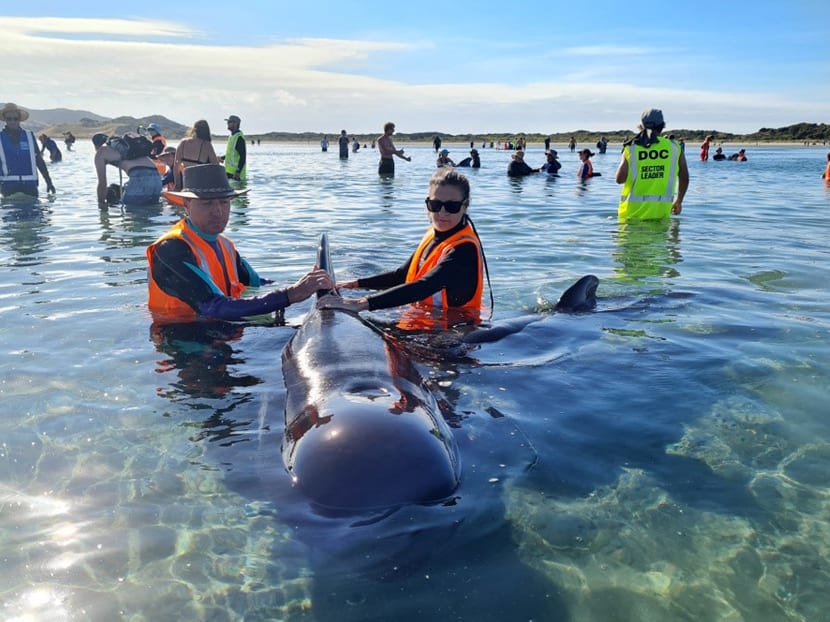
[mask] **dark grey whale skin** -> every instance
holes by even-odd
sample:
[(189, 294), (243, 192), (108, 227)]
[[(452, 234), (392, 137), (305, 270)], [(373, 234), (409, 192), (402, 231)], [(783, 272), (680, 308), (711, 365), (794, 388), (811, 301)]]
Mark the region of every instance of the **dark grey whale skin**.
[[(589, 274), (580, 278), (562, 294), (553, 309), (554, 312), (569, 313), (580, 313), (590, 311), (596, 307), (596, 292), (599, 282), (597, 277)], [(531, 323), (542, 319), (545, 315), (537, 314), (529, 316), (524, 316), (505, 321), (486, 328), (478, 328), (463, 335), (460, 340), (463, 344), (475, 344), (495, 342), (509, 335), (519, 332)]]
[[(362, 321), (359, 315), (344, 311), (312, 309), (282, 352), (282, 367), (286, 390), (285, 427), (282, 449), (284, 464), (294, 484), (314, 505), (334, 510), (362, 512), (411, 504), (432, 504), (448, 499), (458, 487), (461, 475), (461, 463), (455, 439), (439, 408), (436, 399), (404, 350), (384, 333)], [(327, 238), (323, 233), (318, 250), (318, 266), (333, 274), (329, 258)]]

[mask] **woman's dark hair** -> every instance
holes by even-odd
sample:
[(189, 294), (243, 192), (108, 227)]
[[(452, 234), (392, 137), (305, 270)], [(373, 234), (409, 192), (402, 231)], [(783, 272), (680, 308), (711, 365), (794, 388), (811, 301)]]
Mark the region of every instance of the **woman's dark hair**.
[(468, 178), (464, 175), (451, 168), (442, 168), (435, 172), (430, 179), (430, 187), (445, 186), (454, 186), (459, 188), (462, 192), (463, 200), (469, 200), (470, 196), (470, 184)]
[(191, 137), (194, 137), (211, 142), (211, 134), (208, 122), (203, 119), (199, 119), (193, 125), (193, 127), (188, 130), (187, 134)]

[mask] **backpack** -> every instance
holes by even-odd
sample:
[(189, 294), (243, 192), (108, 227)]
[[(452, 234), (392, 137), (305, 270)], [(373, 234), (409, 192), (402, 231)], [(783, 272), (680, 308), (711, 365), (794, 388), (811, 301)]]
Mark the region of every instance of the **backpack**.
[(145, 136), (133, 132), (129, 132), (121, 136), (113, 136), (108, 139), (107, 144), (119, 152), (122, 160), (130, 160), (145, 156), (149, 157), (153, 144), (151, 140)]

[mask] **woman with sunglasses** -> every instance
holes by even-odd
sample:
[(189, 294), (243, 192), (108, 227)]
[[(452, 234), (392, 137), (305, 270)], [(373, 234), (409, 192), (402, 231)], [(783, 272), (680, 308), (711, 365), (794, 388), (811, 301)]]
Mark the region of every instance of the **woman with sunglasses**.
[(378, 293), (358, 298), (345, 298), (332, 294), (320, 298), (317, 308), (333, 308), (354, 311), (375, 310), (415, 303), (430, 308), (438, 308), (459, 316), (459, 320), (477, 319), (482, 305), (483, 277), (483, 258), (480, 240), (467, 214), (470, 192), (469, 181), (465, 176), (450, 168), (439, 169), (431, 178), (425, 205), (431, 225), (416, 250), (404, 264), (392, 271), (339, 284), (338, 288), (382, 290)]

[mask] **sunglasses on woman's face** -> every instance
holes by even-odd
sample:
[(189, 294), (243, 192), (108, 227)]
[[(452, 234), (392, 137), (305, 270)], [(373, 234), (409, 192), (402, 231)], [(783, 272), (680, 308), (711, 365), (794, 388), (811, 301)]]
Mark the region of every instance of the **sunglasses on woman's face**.
[(455, 214), (459, 212), (467, 201), (442, 201), (435, 199), (431, 199), (427, 197), (425, 203), (428, 210), (433, 213), (439, 213), (443, 207), (448, 214)]

